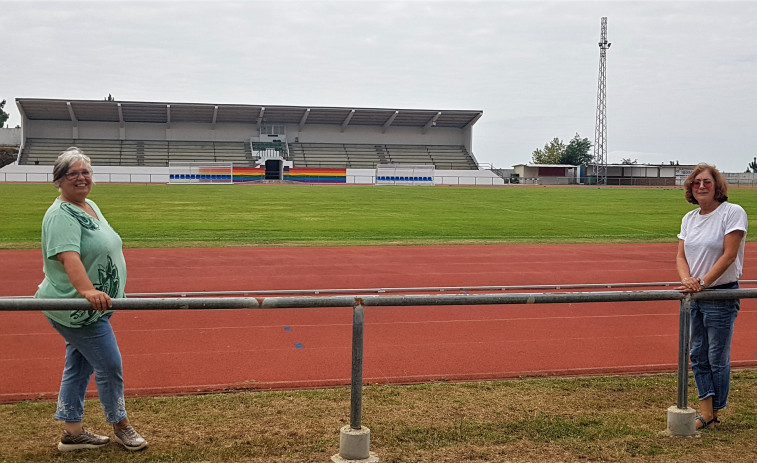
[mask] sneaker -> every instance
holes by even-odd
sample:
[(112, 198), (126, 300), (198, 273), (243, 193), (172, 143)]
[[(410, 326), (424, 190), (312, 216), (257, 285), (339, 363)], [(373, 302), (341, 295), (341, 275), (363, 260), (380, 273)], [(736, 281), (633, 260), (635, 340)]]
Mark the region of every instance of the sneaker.
[(99, 435), (83, 430), (82, 434), (72, 435), (65, 431), (58, 445), (58, 449), (61, 451), (70, 451), (82, 449), (94, 449), (102, 447), (108, 444), (110, 440), (109, 437)]
[(133, 451), (139, 450), (144, 448), (148, 445), (144, 438), (135, 431), (132, 426), (128, 426), (121, 429), (116, 429), (114, 426), (115, 441), (128, 450)]

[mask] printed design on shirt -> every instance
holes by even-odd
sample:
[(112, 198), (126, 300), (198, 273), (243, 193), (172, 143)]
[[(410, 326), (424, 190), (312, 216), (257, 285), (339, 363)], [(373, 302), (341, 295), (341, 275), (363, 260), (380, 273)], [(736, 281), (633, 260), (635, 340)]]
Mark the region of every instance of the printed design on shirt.
[(117, 268), (108, 254), (105, 266), (99, 265), (98, 268), (98, 272), (99, 282), (93, 284), (95, 288), (107, 294), (112, 298), (118, 297), (119, 293), (120, 280)]
[(95, 321), (99, 318), (98, 311), (91, 309), (87, 310), (82, 310), (72, 311), (70, 316), (71, 324), (74, 326), (85, 326)]
[[(93, 282), (94, 288), (107, 294), (112, 298), (116, 298), (119, 294), (120, 280), (118, 270), (112, 260), (110, 255), (107, 255), (106, 264), (98, 266), (98, 282)], [(76, 326), (83, 326), (91, 323), (99, 318), (99, 313), (95, 310), (92, 309), (88, 310), (80, 310), (71, 312), (71, 323)]]
[(94, 220), (91, 216), (80, 209), (67, 202), (63, 202), (60, 208), (76, 219), (80, 224), (84, 228), (88, 230), (96, 230), (100, 228), (99, 224), (96, 222)]

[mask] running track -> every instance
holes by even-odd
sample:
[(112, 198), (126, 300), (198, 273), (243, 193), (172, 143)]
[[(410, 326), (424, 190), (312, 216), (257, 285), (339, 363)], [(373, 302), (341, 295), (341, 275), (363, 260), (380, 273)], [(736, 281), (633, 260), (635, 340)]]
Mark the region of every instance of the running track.
[[(493, 379), (532, 375), (571, 375), (676, 371), (679, 305), (677, 301), (660, 302), (482, 306), (416, 307), (366, 307), (364, 380), (369, 383), (410, 383), (423, 381)], [(337, 247), (125, 250), (129, 270), (127, 293), (353, 288), (440, 287), (676, 281), (674, 263), (676, 244), (640, 244), (636, 245), (590, 245)], [(184, 311), (122, 311), (112, 317), (124, 362), (127, 396), (194, 393), (238, 389), (311, 388), (350, 384), (352, 308), (316, 309)], [(0, 312), (0, 402), (56, 397), (64, 359), (64, 343), (38, 312)], [(32, 295), (42, 278), (40, 250), (0, 251), (0, 296)], [(757, 300), (743, 300), (732, 345), (732, 362), (735, 367), (757, 366)], [(757, 279), (757, 245), (748, 243), (744, 279)]]

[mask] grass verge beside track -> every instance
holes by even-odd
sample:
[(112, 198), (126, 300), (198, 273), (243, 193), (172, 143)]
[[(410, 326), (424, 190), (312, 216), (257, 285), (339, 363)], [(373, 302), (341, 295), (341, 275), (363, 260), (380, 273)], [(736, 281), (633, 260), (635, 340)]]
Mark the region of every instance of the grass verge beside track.
[[(667, 408), (676, 403), (676, 375), (625, 376), (543, 379), (533, 378), (496, 382), (464, 383), (441, 383), (407, 386), (372, 385), (364, 387), (363, 424), (371, 429), (371, 449), (384, 462), (423, 463), (488, 461), (549, 463), (586, 461), (641, 462), (720, 461), (743, 463), (757, 461), (757, 370), (734, 371), (729, 407), (721, 413), (722, 423), (718, 430), (704, 431), (699, 438), (673, 438), (664, 435)], [(323, 390), (260, 392), (199, 396), (129, 399), (127, 406), (134, 423), (152, 445), (145, 451), (133, 455), (112, 444), (104, 449), (61, 454), (55, 449), (61, 426), (52, 420), (55, 403), (27, 402), (0, 406), (0, 461), (12, 463), (59, 462), (186, 462), (225, 463), (328, 462), (338, 452), (339, 429), (349, 421), (349, 388)], [(110, 433), (95, 400), (87, 402), (87, 424), (93, 432)]]
[[(94, 187), (90, 197), (97, 202), (108, 220), (123, 238), (126, 247), (137, 248), (245, 246), (536, 243), (674, 242), (683, 214), (695, 207), (684, 200), (682, 190), (678, 188), (515, 187), (449, 187), (266, 185), (184, 185), (102, 184)], [(5, 219), (0, 227), (0, 249), (38, 248), (42, 215), (58, 193), (51, 184), (0, 184), (0, 216)], [(757, 189), (732, 189), (730, 198), (748, 211), (757, 209)]]

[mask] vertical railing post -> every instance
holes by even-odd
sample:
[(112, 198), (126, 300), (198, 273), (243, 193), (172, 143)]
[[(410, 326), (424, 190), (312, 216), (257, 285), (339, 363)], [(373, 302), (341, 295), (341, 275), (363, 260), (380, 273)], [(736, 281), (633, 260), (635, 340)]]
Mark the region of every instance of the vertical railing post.
[(677, 405), (679, 409), (684, 409), (688, 408), (688, 372), (690, 344), (691, 326), (691, 297), (688, 295), (680, 302), (679, 331), (678, 377), (678, 392)]
[(332, 462), (337, 463), (356, 462), (375, 463), (379, 461), (378, 457), (370, 451), (370, 430), (362, 425), (362, 399), (363, 365), (364, 312), (364, 301), (360, 298), (356, 298), (353, 307), (352, 357), (350, 416), (350, 425), (341, 427), (339, 453), (331, 457)]
[(679, 327), (678, 377), (677, 382), (677, 405), (669, 407), (667, 413), (667, 433), (672, 436), (692, 436), (696, 434), (695, 415), (696, 411), (688, 407), (688, 374), (689, 352), (691, 325), (691, 297), (688, 293), (680, 302)]
[(353, 309), (352, 359), (351, 384), (350, 428), (358, 430), (363, 426), (361, 422), (362, 416), (362, 393), (363, 371), (363, 350), (364, 328), (364, 306), (360, 303), (356, 303)]

